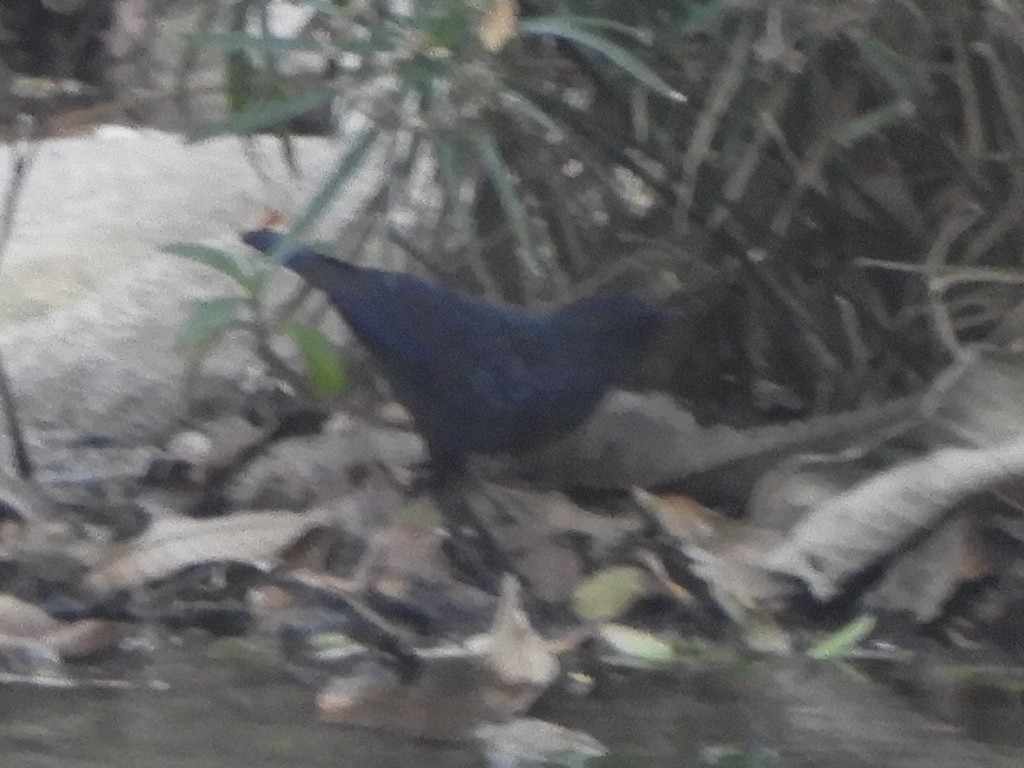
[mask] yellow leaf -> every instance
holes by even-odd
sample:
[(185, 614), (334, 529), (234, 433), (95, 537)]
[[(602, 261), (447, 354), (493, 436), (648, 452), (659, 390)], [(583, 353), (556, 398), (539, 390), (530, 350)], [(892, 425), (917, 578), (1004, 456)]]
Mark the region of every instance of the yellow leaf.
[(579, 617), (588, 620), (606, 620), (619, 617), (624, 613), (639, 599), (651, 592), (651, 579), (645, 571), (631, 566), (611, 566), (593, 574), (575, 589), (572, 599), (573, 609)]

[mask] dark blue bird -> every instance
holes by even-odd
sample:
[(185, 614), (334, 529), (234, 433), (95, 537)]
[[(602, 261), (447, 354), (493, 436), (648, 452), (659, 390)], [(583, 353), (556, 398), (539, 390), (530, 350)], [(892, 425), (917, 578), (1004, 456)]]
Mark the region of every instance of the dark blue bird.
[[(397, 398), (409, 410), (428, 445), (433, 467), (440, 472), (459, 468), (468, 453), (515, 452), (540, 446), (584, 423), (608, 389), (623, 382), (639, 363), (641, 352), (666, 313), (629, 296), (616, 293), (585, 298), (545, 316), (512, 306), (499, 306), (413, 276), (353, 265), (324, 256), (305, 245), (288, 252), (282, 262), (325, 294), (355, 334), (378, 361)], [(284, 235), (269, 228), (244, 233), (242, 241), (265, 254), (273, 251)]]

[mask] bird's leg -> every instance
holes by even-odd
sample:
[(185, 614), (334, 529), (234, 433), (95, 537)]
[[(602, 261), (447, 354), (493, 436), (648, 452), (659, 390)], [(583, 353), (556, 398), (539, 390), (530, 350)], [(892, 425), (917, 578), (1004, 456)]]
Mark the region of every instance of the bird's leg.
[(471, 486), (473, 479), (469, 473), (461, 471), (456, 473), (437, 474), (434, 491), (438, 504), (448, 524), (450, 537), (445, 543), (445, 552), (455, 569), (477, 585), (494, 594), (499, 594), (501, 575), (506, 572), (516, 572), (507, 554), (495, 539), (484, 520), (476, 513), (471, 500)]
[(494, 594), (499, 594), (501, 573), (511, 570), (509, 559), (475, 511), (470, 500), (473, 477), (463, 457), (447, 453), (434, 446), (429, 446), (430, 467), (420, 466), (407, 492), (410, 497), (425, 495), (432, 496), (441, 512), (449, 535), (443, 546), (446, 555), (457, 574), (466, 581)]

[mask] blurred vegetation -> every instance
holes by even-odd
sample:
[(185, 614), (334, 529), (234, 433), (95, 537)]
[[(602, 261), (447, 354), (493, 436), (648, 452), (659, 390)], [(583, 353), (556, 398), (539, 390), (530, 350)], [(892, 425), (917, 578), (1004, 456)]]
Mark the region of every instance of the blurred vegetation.
[[(343, 150), (326, 184), (291, 229), (301, 238), (365, 163), (381, 164), (380, 184), (360, 218), (361, 232), (338, 233), (351, 259), (373, 232), (403, 246), (438, 277), (491, 297), (542, 307), (614, 283), (677, 307), (685, 321), (662, 351), (657, 376), (670, 388), (740, 419), (848, 408), (915, 389), (971, 343), (1013, 344), (1021, 331), (1020, 209), (1024, 203), (1024, 8), (1018, 3), (956, 3), (873, 0), (839, 3), (812, 0), (626, 3), (596, 0), (435, 0), (431, 2), (297, 2), (316, 12), (293, 36), (275, 35), (264, 0), (221, 3), (190, 39), (194, 48), (223, 50), (232, 115), (224, 122), (197, 130), (195, 139), (223, 133), (277, 132), (286, 148), (293, 119), (324, 109), (340, 118)], [(287, 62), (297, 54), (320, 57), (323, 75), (313, 81), (289, 76)]]

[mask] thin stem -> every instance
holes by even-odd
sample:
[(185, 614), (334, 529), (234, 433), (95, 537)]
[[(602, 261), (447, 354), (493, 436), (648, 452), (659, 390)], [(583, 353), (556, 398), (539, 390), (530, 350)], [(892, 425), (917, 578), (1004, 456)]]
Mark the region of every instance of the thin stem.
[[(37, 145), (30, 140), (35, 132), (35, 122), (29, 115), (21, 114), (18, 118), (18, 139), (13, 148), (11, 182), (5, 194), (0, 219), (0, 263), (12, 233), (19, 198), (30, 167), (37, 151)], [(33, 467), (21, 427), (11, 385), (0, 357), (0, 401), (11, 442), (16, 473), (23, 479), (30, 479), (33, 473)]]

